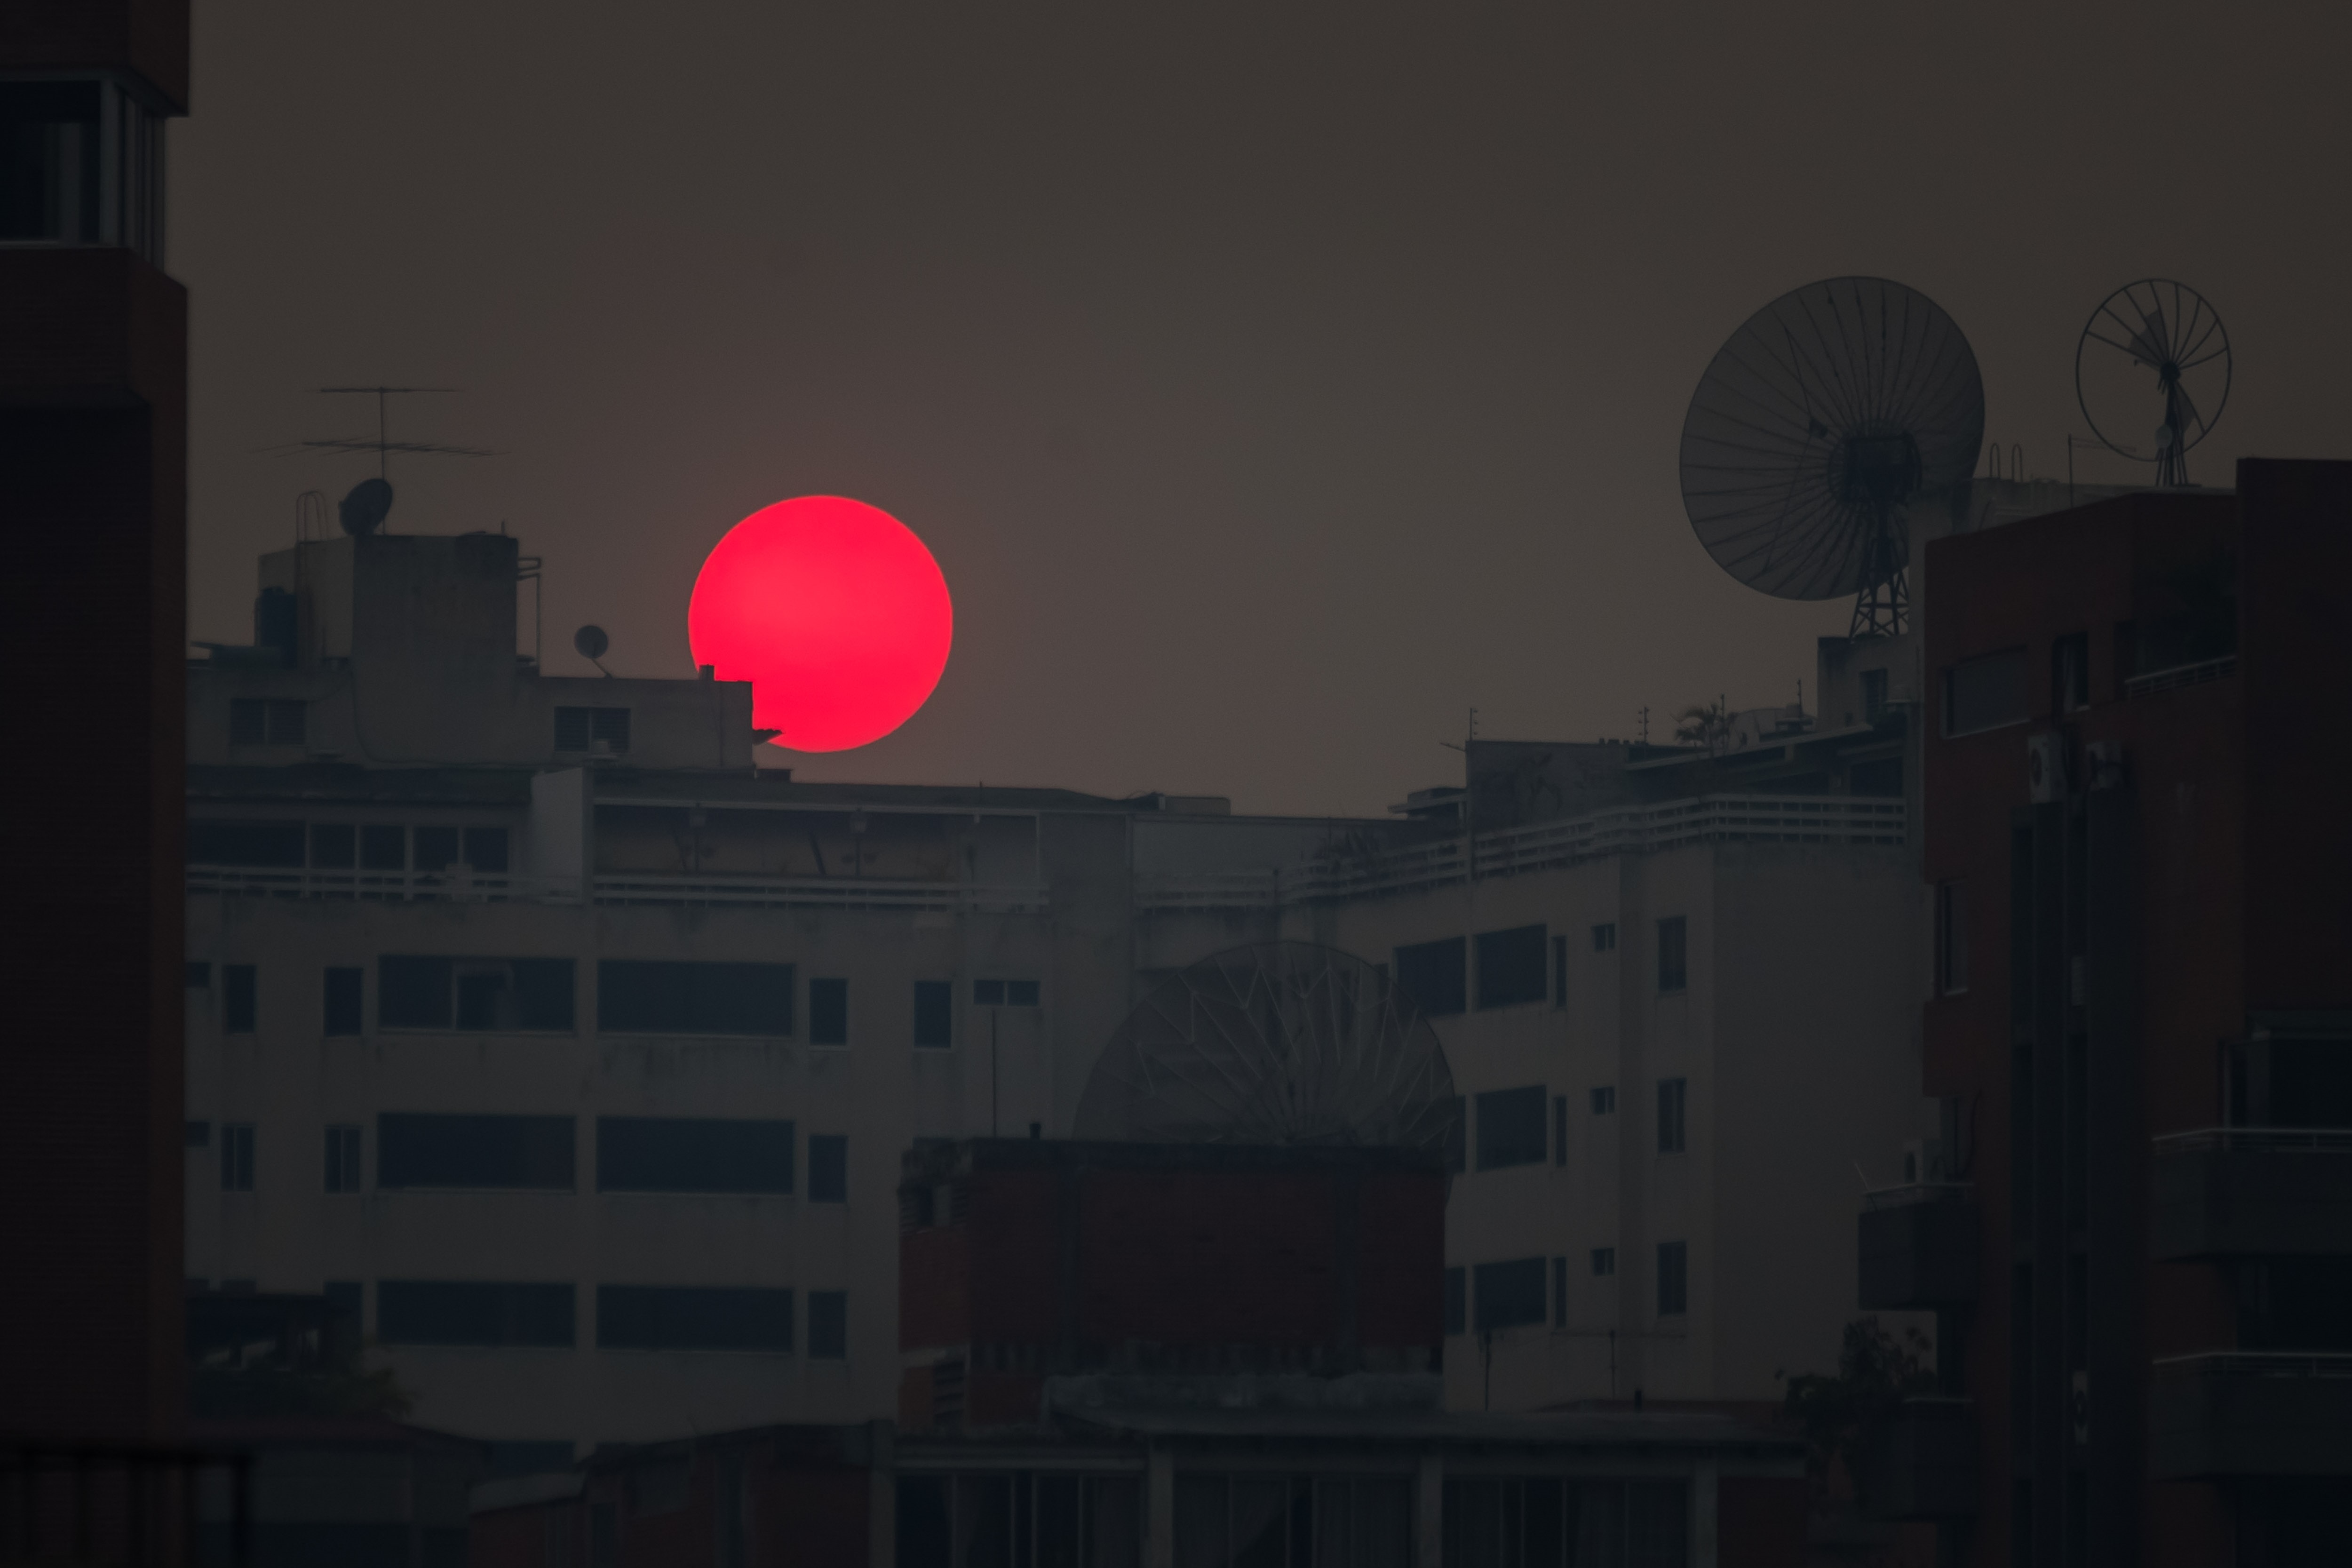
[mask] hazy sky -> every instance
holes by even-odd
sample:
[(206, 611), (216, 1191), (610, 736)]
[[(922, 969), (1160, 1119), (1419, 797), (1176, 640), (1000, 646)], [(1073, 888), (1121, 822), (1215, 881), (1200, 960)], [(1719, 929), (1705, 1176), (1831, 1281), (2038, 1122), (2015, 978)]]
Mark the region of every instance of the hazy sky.
[(499, 448), (493, 459), (395, 458), (395, 531), (508, 527), (547, 563), (547, 668), (578, 674), (572, 628), (606, 626), (618, 674), (688, 675), (685, 605), (702, 555), (745, 512), (792, 493), (842, 492), (893, 510), (935, 551), (957, 603), (956, 650), (931, 703), (899, 732), (859, 752), (788, 759), (801, 776), (1230, 793), (1239, 810), (1375, 813), (1412, 787), (1453, 779), (1467, 708), (1497, 737), (1631, 735), (1640, 706), (1787, 701), (1848, 606), (1773, 602), (1725, 578), (1695, 542), (1677, 497), (1676, 445), (1688, 396), (1715, 350), (1757, 306), (1816, 277), (1879, 272), (1926, 291), (1959, 321), (1983, 367), (1990, 436), (2063, 475), (2079, 330), (2110, 289), (2152, 273), (2189, 281), (2224, 311), (2238, 366), (2231, 405), (2191, 476), (2225, 484), (2236, 455), (2349, 457), (2347, 13), (2341, 5), (1078, 5), (196, 0), (194, 116), (173, 127), (170, 267), (193, 289), (192, 637), (247, 639), (257, 553), (290, 542), (298, 491), (342, 492), (373, 459), (278, 455), (287, 441), (369, 429), (373, 410), (310, 390), (356, 381), (457, 387), (395, 405), (394, 436)]

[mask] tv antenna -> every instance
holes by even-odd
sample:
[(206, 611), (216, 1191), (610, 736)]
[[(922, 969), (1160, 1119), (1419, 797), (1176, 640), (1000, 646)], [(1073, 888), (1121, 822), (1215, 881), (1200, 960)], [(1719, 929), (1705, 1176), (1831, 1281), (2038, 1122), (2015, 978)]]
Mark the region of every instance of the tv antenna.
[[(2156, 464), (2158, 487), (2187, 487), (2186, 453), (2202, 440), (2223, 412), (2231, 384), (2231, 354), (2225, 328), (2217, 311), (2197, 291), (2171, 279), (2147, 279), (2119, 289), (2100, 304), (2078, 341), (2076, 373), (2078, 405), (2101, 445), (2131, 460)], [(2161, 408), (2147, 452), (2118, 436), (2148, 412), (2147, 390), (2151, 377)]]
[(1680, 444), (1681, 480), (1686, 511), (1703, 545), (1724, 570), (1751, 587), (1778, 597), (1811, 601), (1855, 595), (1850, 637), (1892, 636), (1907, 629), (1909, 540), (1902, 513), (1916, 495), (1966, 480), (1976, 467), (1985, 421), (1981, 378), (1971, 349), (1951, 317), (1919, 292), (1883, 278), (1846, 277), (1812, 283), (1781, 296), (1748, 319), (1717, 354), (1693, 396)]
[(373, 532), (383, 526), (394, 497), (388, 477), (389, 454), (485, 457), (498, 455), (490, 450), (436, 443), (391, 440), (388, 432), (388, 400), (391, 395), (448, 392), (449, 388), (380, 386), (329, 386), (318, 390), (324, 395), (373, 395), (378, 406), (378, 429), (374, 437), (359, 437), (309, 439), (297, 443), (302, 448), (335, 452), (375, 452), (379, 460), (379, 474), (356, 485), (339, 504), (339, 519), (344, 532), (356, 536)]

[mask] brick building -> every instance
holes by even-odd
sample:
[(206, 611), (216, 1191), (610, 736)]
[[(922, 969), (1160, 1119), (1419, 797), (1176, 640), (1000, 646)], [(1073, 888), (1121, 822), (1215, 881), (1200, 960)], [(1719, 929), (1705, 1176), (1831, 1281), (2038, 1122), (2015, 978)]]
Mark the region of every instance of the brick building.
[(2327, 1501), (2352, 1474), (2352, 827), (2336, 807), (2352, 763), (2352, 736), (2334, 713), (2352, 673), (2352, 463), (2242, 462), (2236, 493), (2140, 493), (1929, 547), (1926, 868), (1937, 910), (1937, 993), (1926, 1009), (1926, 1088), (1944, 1101), (1953, 1163), (1879, 1201), (1863, 1219), (1863, 1305), (1941, 1310), (1945, 1395), (1907, 1411), (1878, 1500), (1883, 1510), (1938, 1517), (1966, 1563), (2287, 1564), (2337, 1560), (2342, 1516)]

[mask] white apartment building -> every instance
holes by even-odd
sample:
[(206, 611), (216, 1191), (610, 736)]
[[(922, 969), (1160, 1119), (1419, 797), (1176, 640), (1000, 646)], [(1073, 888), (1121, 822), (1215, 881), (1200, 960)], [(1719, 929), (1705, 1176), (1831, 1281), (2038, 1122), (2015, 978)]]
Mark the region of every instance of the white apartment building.
[(518, 648), (516, 542), (481, 534), (333, 539), (266, 557), (255, 644), (191, 663), (188, 879), (188, 1258), (193, 1287), (326, 1294), (350, 1309), (416, 1399), (413, 1420), (504, 1444), (519, 1466), (589, 1446), (783, 1421), (855, 1421), (894, 1412), (899, 1155), (919, 1137), (1065, 1135), (1097, 1056), (1129, 1010), (1164, 976), (1221, 949), (1271, 935), (1321, 942), (1383, 964), (1432, 1016), (1467, 1110), (1449, 1218), (1449, 1399), (1500, 1410), (1610, 1398), (1744, 1403), (1777, 1399), (1776, 1372), (1828, 1368), (1855, 1292), (1852, 1194), (1932, 1127), (1916, 1046), (1927, 936), (1908, 832), (1902, 640), (1825, 661), (1833, 725), (1753, 715), (1722, 755), (1639, 746), (1475, 743), (1465, 790), (1426, 792), (1391, 819), (1235, 817), (1214, 798), (1111, 800), (1054, 790), (809, 784), (753, 768), (748, 688), (730, 682), (548, 679)]

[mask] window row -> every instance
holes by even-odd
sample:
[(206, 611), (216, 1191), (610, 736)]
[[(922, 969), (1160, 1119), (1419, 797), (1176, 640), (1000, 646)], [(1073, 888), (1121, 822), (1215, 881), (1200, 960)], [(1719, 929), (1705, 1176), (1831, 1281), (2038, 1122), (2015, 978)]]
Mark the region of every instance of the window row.
[(501, 826), (310, 823), (288, 819), (231, 820), (192, 818), (186, 825), (185, 859), (194, 865), (429, 874), (445, 873), (461, 866), (480, 873), (505, 874), (509, 870), (509, 829)]
[[(375, 1340), (383, 1345), (492, 1348), (574, 1348), (578, 1342), (576, 1289), (572, 1283), (382, 1279), (376, 1283)], [(601, 1284), (595, 1288), (594, 1349), (629, 1351), (719, 1351), (790, 1353), (795, 1349), (795, 1292), (788, 1289)], [(806, 1293), (806, 1354), (813, 1360), (839, 1360), (846, 1357), (847, 1292), (814, 1289)], [(340, 1295), (356, 1308), (358, 1285), (342, 1281), (327, 1287), (331, 1300)]]
[[(632, 709), (619, 706), (557, 706), (553, 710), (552, 749), (559, 753), (614, 755), (628, 752), (631, 743)], [(232, 746), (298, 746), (306, 743), (308, 701), (303, 699), (240, 699), (231, 700), (228, 740)]]
[[(1545, 1002), (1561, 1009), (1567, 1006), (1570, 984), (1569, 938), (1549, 935), (1546, 925), (1537, 924), (1480, 933), (1474, 938), (1454, 937), (1399, 946), (1393, 950), (1394, 983), (1427, 1016), (1452, 1016), (1470, 1011), (1474, 954), (1477, 1011)], [(1662, 994), (1681, 992), (1688, 986), (1687, 917), (1675, 916), (1657, 920), (1657, 989)], [(1596, 953), (1614, 952), (1619, 942), (1615, 921), (1591, 927), (1591, 949)]]
[[(1445, 1333), (1450, 1336), (1547, 1323), (1563, 1329), (1568, 1323), (1570, 1258), (1532, 1257), (1446, 1268), (1444, 1275)], [(1687, 1311), (1688, 1282), (1687, 1243), (1679, 1240), (1658, 1243), (1655, 1248), (1654, 1302), (1659, 1317), (1684, 1316)], [(1618, 1268), (1615, 1247), (1592, 1247), (1588, 1256), (1589, 1273), (1595, 1279), (1613, 1278)]]
[[(1570, 1138), (1570, 1100), (1566, 1095), (1548, 1096), (1546, 1085), (1479, 1092), (1465, 1101), (1457, 1099), (1451, 1160), (1452, 1169), (1464, 1169), (1463, 1154), (1472, 1144), (1463, 1122), (1465, 1109), (1475, 1119), (1475, 1169), (1481, 1172), (1549, 1162), (1558, 1167), (1567, 1164)], [(1656, 1149), (1662, 1155), (1687, 1152), (1687, 1079), (1676, 1076), (1656, 1083)], [(1615, 1086), (1591, 1087), (1587, 1097), (1591, 1115), (1614, 1114)], [(1545, 1114), (1548, 1100), (1550, 1112), (1548, 1137)]]
[[(377, 962), (377, 1025), (385, 1029), (570, 1033), (576, 1027), (574, 959), (383, 955)], [(790, 1037), (796, 1031), (798, 990), (795, 966), (786, 963), (605, 960), (597, 963), (596, 1022), (600, 1032)], [(322, 1028), (327, 1037), (359, 1036), (365, 1030), (365, 971), (355, 965), (324, 970)], [(954, 985), (949, 981), (916, 981), (911, 994), (911, 1039), (919, 1048), (948, 1048), (954, 1044)], [(849, 984), (840, 977), (812, 977), (805, 984), (809, 1044), (844, 1046), (849, 1043)], [(221, 1021), (226, 1034), (253, 1033), (257, 1024), (257, 967), (251, 964), (223, 964)], [(971, 984), (974, 1007), (1034, 1009), (1041, 1005), (1041, 986), (1034, 979), (979, 979)], [(214, 973), (208, 961), (186, 964), (186, 984), (191, 990), (210, 988)]]
[[(793, 1194), (798, 1161), (795, 1123), (785, 1120), (693, 1118), (598, 1117), (595, 1131), (595, 1190), (601, 1193)], [(562, 1116), (383, 1113), (376, 1120), (376, 1185), (379, 1190), (446, 1189), (570, 1192), (577, 1185), (575, 1121)], [(814, 1203), (845, 1203), (847, 1198), (847, 1138), (836, 1133), (807, 1137), (805, 1196)], [(323, 1130), (323, 1186), (330, 1194), (362, 1192), (363, 1127), (337, 1123)], [(223, 1192), (253, 1192), (256, 1182), (256, 1128), (250, 1123), (224, 1121), (218, 1127), (219, 1181)], [(191, 1120), (186, 1125), (186, 1145), (200, 1150), (215, 1140), (212, 1123)]]

